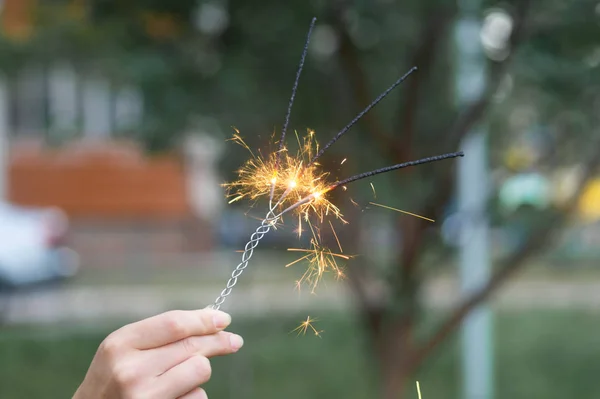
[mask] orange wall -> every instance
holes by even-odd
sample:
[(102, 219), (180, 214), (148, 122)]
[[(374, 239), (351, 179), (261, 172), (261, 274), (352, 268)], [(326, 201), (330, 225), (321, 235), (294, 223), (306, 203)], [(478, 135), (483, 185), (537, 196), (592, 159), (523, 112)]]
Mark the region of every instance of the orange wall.
[(39, 206), (57, 206), (63, 209), (72, 217), (125, 219), (154, 218), (182, 218), (190, 215), (185, 184), (184, 165), (173, 155), (156, 158), (145, 158), (138, 149), (129, 145), (110, 145), (102, 146), (72, 147), (59, 150), (12, 148), (9, 170), (9, 197), (12, 202), (22, 205)]
[(36, 0), (4, 0), (3, 8), (1, 17), (2, 31), (7, 36), (14, 39), (26, 39), (30, 36), (32, 29), (32, 17), (33, 7), (35, 6)]

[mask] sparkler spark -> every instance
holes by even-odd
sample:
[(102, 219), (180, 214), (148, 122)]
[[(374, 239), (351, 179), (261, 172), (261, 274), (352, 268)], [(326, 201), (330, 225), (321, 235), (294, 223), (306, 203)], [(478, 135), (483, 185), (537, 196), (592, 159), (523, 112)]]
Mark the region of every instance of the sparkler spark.
[(300, 146), (296, 154), (291, 155), (285, 146), (281, 152), (273, 154), (266, 158), (260, 155), (255, 155), (243, 139), (240, 134), (236, 132), (231, 140), (249, 151), (251, 158), (238, 171), (238, 180), (223, 185), (226, 189), (230, 204), (245, 198), (255, 202), (262, 197), (269, 195), (273, 192), (273, 198), (280, 198), (271, 208), (276, 208), (283, 212), (287, 212), (286, 208), (293, 206), (296, 211), (307, 219), (309, 213), (315, 213), (321, 220), (327, 215), (333, 215), (339, 218), (343, 217), (340, 210), (322, 195), (330, 190), (331, 185), (328, 181), (329, 172), (321, 171), (318, 162), (308, 167), (307, 164), (318, 147), (313, 130), (309, 130), (302, 142), (299, 138)]
[[(344, 278), (344, 273), (337, 261), (350, 259), (352, 256), (344, 255), (340, 241), (329, 219), (334, 218), (346, 224), (340, 209), (331, 201), (328, 195), (331, 191), (341, 188), (346, 191), (346, 185), (372, 176), (426, 163), (463, 156), (462, 152), (451, 153), (390, 166), (363, 173), (341, 180), (333, 181), (329, 172), (322, 169), (318, 159), (372, 108), (415, 71), (416, 67), (397, 80), (330, 140), (324, 147), (320, 148), (316, 140), (314, 131), (309, 129), (306, 136), (302, 139), (296, 134), (298, 149), (294, 154), (286, 147), (284, 141), (301, 71), (303, 66), (311, 33), (315, 22), (313, 17), (298, 70), (280, 139), (277, 146), (279, 150), (265, 156), (261, 153), (255, 154), (243, 139), (237, 129), (231, 140), (246, 149), (250, 154), (250, 158), (238, 171), (238, 179), (224, 185), (230, 203), (242, 200), (256, 202), (264, 197), (268, 197), (269, 209), (260, 225), (251, 236), (242, 253), (242, 260), (234, 270), (224, 289), (213, 305), (213, 309), (219, 309), (236, 284), (239, 277), (247, 267), (255, 249), (264, 236), (283, 222), (283, 217), (289, 213), (296, 213), (298, 222), (297, 232), (300, 238), (304, 230), (312, 232), (309, 249), (292, 248), (288, 250), (303, 253), (299, 259), (285, 266), (288, 267), (302, 261), (307, 261), (307, 270), (297, 284), (308, 283), (313, 293), (324, 274), (332, 272), (339, 278)], [(340, 254), (331, 251), (322, 244), (320, 233), (326, 219), (330, 225), (337, 244), (340, 250)], [(311, 325), (312, 321), (309, 316), (300, 326), (306, 332), (310, 327), (317, 336), (321, 334)], [(375, 187), (371, 184), (375, 196)], [(411, 213), (389, 208), (400, 212)]]
[(323, 246), (321, 246), (315, 238), (311, 239), (310, 249), (290, 248), (287, 251), (304, 253), (301, 257), (287, 264), (286, 267), (289, 267), (303, 261), (307, 262), (307, 269), (297, 283), (298, 286), (304, 283), (308, 284), (311, 288), (311, 293), (315, 293), (317, 287), (322, 278), (328, 273), (334, 274), (337, 280), (345, 277), (343, 270), (343, 266), (338, 263), (337, 259), (350, 260), (351, 256), (335, 253)]
[(421, 393), (420, 386), (419, 382), (417, 380), (416, 384), (418, 396), (418, 399), (422, 399)]
[(395, 208), (388, 206), (372, 202), (369, 202), (369, 204), (383, 208), (402, 213), (410, 215), (419, 218), (432, 222), (435, 222), (435, 220), (413, 213)]
[(309, 221), (307, 224), (312, 236), (310, 242), (310, 249), (294, 248), (289, 248), (288, 251), (302, 253), (301, 257), (287, 264), (286, 268), (303, 261), (307, 264), (306, 270), (300, 279), (295, 283), (298, 290), (304, 282), (311, 287), (311, 293), (315, 293), (317, 287), (320, 281), (327, 273), (333, 273), (338, 280), (345, 277), (343, 270), (343, 265), (338, 263), (339, 260), (348, 260), (353, 257), (344, 254), (339, 239), (330, 220), (329, 223), (332, 232), (340, 249), (340, 253), (333, 252), (323, 245), (319, 230)]
[(317, 319), (311, 319), (310, 316), (307, 316), (307, 319), (301, 323), (298, 327), (291, 331), (292, 332), (298, 332), (298, 337), (300, 334), (305, 335), (308, 330), (311, 329), (314, 333), (316, 336), (321, 337), (322, 330), (320, 331), (315, 328), (313, 324), (315, 322), (319, 320)]

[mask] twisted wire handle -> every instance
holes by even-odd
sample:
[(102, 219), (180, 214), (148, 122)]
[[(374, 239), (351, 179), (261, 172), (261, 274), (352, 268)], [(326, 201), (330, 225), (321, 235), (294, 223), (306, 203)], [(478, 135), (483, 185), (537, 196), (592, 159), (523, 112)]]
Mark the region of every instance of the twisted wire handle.
[(237, 283), (238, 279), (247, 267), (250, 259), (253, 256), (254, 250), (258, 245), (261, 239), (269, 232), (280, 215), (275, 215), (272, 208), (251, 236), (249, 241), (246, 243), (244, 251), (242, 255), (242, 260), (233, 271), (230, 278), (227, 283), (225, 288), (217, 298), (212, 306), (213, 309), (218, 310), (225, 300), (231, 293), (233, 288)]

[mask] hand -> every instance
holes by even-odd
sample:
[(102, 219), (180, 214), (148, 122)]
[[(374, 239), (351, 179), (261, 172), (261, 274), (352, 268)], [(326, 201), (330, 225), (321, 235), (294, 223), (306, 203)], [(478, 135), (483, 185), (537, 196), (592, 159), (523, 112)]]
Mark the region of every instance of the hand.
[(202, 310), (188, 311), (172, 311), (128, 325), (110, 334), (101, 344), (92, 362), (83, 382), (72, 399), (133, 399), (137, 398), (150, 399), (207, 399), (206, 392), (198, 386), (207, 382), (211, 375), (211, 367), (208, 358), (235, 353), (244, 343), (240, 336), (222, 331), (231, 323), (231, 318), (228, 314), (207, 308)]

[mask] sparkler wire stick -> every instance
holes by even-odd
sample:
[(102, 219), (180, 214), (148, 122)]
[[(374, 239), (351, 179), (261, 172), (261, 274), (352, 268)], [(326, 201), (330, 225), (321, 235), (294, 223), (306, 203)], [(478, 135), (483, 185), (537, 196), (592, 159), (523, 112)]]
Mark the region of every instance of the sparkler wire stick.
[(253, 255), (255, 249), (258, 245), (261, 239), (269, 232), (280, 215), (274, 215), (273, 211), (271, 208), (259, 226), (251, 236), (249, 241), (246, 243), (244, 251), (242, 255), (242, 260), (233, 271), (230, 278), (227, 283), (225, 288), (217, 298), (212, 306), (213, 309), (218, 310), (225, 300), (231, 293), (233, 288), (237, 283), (238, 279), (247, 267), (250, 260)]
[(450, 153), (421, 159), (404, 163), (394, 165), (359, 174), (337, 182), (331, 185), (329, 191), (330, 191), (336, 188), (355, 181), (374, 176), (379, 174), (388, 172), (399, 169), (442, 160), (452, 158), (461, 157), (465, 154), (461, 151), (459, 152)]
[(294, 204), (290, 206), (280, 213), (284, 214), (293, 210), (301, 206), (310, 202), (318, 197), (318, 193), (314, 193), (300, 200)]
[[(300, 62), (293, 87), (291, 97), (289, 102), (284, 124), (282, 129), (281, 138), (279, 144), (279, 154), (283, 150), (284, 143), (292, 108), (295, 98), (299, 81), (300, 76), (303, 68), (309, 45), (311, 35), (316, 21), (316, 17), (314, 17), (311, 22), (305, 43)], [(278, 155), (278, 163), (280, 159), (280, 155)]]
[[(313, 17), (309, 29), (299, 64), (290, 99), (279, 143), (279, 149), (276, 160), (275, 167), (275, 173), (276, 173), (280, 162), (281, 154), (284, 148), (286, 134), (289, 123), (292, 108), (295, 98), (301, 73), (303, 68), (309, 45), (311, 35), (316, 21), (316, 17)], [(271, 188), (269, 200), (271, 205), (273, 199), (276, 177), (274, 176), (271, 184)]]
[[(265, 218), (264, 218), (259, 226), (251, 236), (249, 241), (246, 244), (242, 256), (242, 260), (233, 271), (230, 278), (227, 283), (225, 288), (221, 293), (212, 306), (213, 309), (218, 310), (225, 300), (231, 293), (238, 279), (247, 267), (250, 260), (253, 255), (254, 250), (262, 239), (273, 227), (276, 221), (284, 214), (296, 208), (306, 202), (299, 201), (299, 202), (276, 215), (274, 210), (291, 190), (291, 188), (284, 193), (275, 206), (271, 207)], [(315, 196), (309, 196), (311, 200)]]
[(370, 104), (360, 113), (347, 125), (333, 137), (333, 139), (322, 148), (313, 158), (308, 165), (310, 166), (330, 147), (338, 140), (355, 124), (376, 105), (394, 89), (414, 72), (418, 69), (416, 66), (409, 70), (406, 74), (401, 77), (385, 91), (382, 93)]

